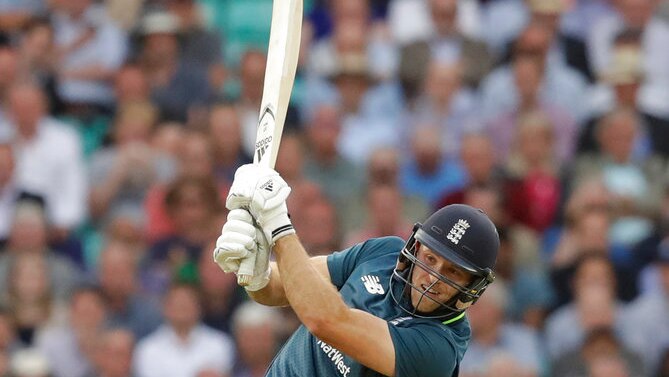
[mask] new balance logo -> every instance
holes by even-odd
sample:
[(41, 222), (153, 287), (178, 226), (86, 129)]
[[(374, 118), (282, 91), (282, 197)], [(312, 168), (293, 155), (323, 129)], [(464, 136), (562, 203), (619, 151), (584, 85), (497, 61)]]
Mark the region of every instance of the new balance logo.
[(460, 219), (451, 229), (447, 235), (447, 239), (451, 241), (457, 245), (464, 235), (467, 229), (470, 228), (470, 224), (465, 220)]
[(380, 277), (371, 275), (366, 275), (361, 278), (367, 291), (371, 294), (383, 295), (385, 291), (383, 287), (380, 283)]
[(261, 186), (260, 188), (270, 192), (273, 190), (273, 182), (274, 181), (270, 180), (268, 181), (262, 185)]

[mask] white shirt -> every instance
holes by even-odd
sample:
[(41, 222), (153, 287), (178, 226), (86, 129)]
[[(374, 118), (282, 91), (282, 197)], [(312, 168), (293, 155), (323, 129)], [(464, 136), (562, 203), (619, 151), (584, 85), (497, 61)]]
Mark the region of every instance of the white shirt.
[(191, 332), (186, 343), (182, 342), (171, 327), (164, 325), (138, 343), (134, 356), (135, 364), (135, 372), (138, 377), (196, 377), (197, 373), (203, 370), (210, 369), (226, 374), (230, 372), (235, 358), (233, 342), (229, 336), (221, 332), (202, 325), (195, 327)]
[[(54, 33), (57, 46), (67, 46), (81, 38), (90, 26), (95, 28), (95, 36), (87, 43), (65, 56), (62, 66), (65, 70), (79, 69), (91, 66), (99, 66), (109, 69), (116, 69), (122, 64), (126, 56), (127, 46), (126, 36), (119, 28), (110, 21), (103, 10), (92, 6), (88, 9), (83, 17), (76, 21), (63, 14), (57, 14), (54, 18)], [(78, 103), (107, 104), (113, 101), (113, 90), (108, 82), (98, 81), (65, 79), (60, 81), (58, 89), (60, 95), (66, 101)]]
[[(407, 44), (418, 41), (430, 39), (435, 33), (435, 27), (434, 27), (428, 3), (426, 0), (392, 0), (389, 5), (388, 16), (388, 22), (393, 39), (401, 45)], [(482, 37), (482, 28), (481, 11), (477, 1), (469, 0), (458, 0), (458, 11), (456, 17), (456, 22), (458, 31), (465, 35), (474, 38)]]
[(39, 195), (45, 198), (47, 217), (53, 224), (60, 227), (69, 228), (77, 226), (85, 219), (86, 211), (87, 189), (83, 156), (81, 141), (78, 135), (66, 125), (52, 118), (45, 118), (40, 121), (36, 134), (32, 139), (26, 140), (17, 139), (15, 143), (16, 149), (16, 169), (15, 174), (16, 184), (19, 190)]

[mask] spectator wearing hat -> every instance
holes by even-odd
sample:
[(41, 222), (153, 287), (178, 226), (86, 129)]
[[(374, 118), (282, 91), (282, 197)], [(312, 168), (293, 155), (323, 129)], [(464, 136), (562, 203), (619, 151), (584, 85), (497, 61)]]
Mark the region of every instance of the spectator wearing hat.
[(660, 1), (632, 0), (622, 0), (615, 3), (615, 12), (596, 21), (587, 42), (589, 57), (596, 75), (602, 74), (610, 67), (615, 55), (616, 36), (622, 31), (629, 28), (641, 31), (641, 52), (645, 78), (639, 90), (639, 106), (645, 113), (664, 120), (669, 119), (669, 53), (666, 48), (669, 41), (669, 23), (662, 19), (655, 10)]
[(611, 60), (607, 69), (601, 73), (597, 84), (591, 91), (589, 96), (590, 118), (582, 128), (577, 148), (580, 153), (598, 151), (594, 135), (595, 125), (605, 113), (617, 107), (624, 107), (634, 110), (639, 116), (642, 123), (642, 135), (635, 146), (635, 156), (644, 157), (651, 153), (665, 156), (669, 155), (669, 146), (667, 130), (668, 122), (647, 113), (640, 106), (639, 97), (640, 89), (646, 77), (641, 45), (642, 35), (638, 29), (624, 29), (616, 37)]

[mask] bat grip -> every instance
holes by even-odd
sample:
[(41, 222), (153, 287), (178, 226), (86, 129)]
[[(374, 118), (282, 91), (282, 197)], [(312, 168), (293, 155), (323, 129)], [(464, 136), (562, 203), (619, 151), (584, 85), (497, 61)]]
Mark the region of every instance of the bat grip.
[(241, 260), (240, 265), (237, 276), (238, 285), (245, 287), (250, 284), (254, 274), (255, 260), (256, 262), (257, 253), (258, 252), (250, 254), (246, 257)]

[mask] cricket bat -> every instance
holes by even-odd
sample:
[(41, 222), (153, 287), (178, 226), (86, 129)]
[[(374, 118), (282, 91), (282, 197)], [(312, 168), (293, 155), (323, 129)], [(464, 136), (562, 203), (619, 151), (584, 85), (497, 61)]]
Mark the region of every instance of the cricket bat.
[[(303, 16), (303, 0), (274, 0), (263, 92), (256, 139), (253, 163), (273, 168), (275, 164), (281, 139), (283, 127), (295, 77), (300, 45)], [(238, 285), (247, 286), (253, 276), (256, 254), (252, 254), (242, 260), (238, 272)]]

